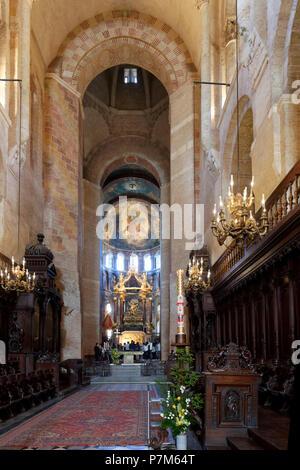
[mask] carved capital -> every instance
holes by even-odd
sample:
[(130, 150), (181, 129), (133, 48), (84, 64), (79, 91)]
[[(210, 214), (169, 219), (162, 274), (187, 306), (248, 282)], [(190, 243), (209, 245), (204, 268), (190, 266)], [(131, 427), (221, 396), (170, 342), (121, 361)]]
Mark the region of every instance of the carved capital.
[(209, 3), (209, 0), (194, 0), (195, 6), (196, 8), (200, 10), (204, 5)]
[(225, 35), (225, 45), (226, 45), (231, 41), (235, 39), (236, 39), (236, 17), (234, 16), (230, 17), (227, 17), (225, 23), (224, 33)]

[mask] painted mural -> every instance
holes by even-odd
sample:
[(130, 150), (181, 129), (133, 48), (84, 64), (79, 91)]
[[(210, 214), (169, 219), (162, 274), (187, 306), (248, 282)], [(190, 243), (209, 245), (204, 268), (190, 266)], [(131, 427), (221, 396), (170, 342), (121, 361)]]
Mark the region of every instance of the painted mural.
[(103, 240), (115, 249), (128, 251), (148, 250), (159, 246), (160, 240), (160, 220), (159, 207), (144, 201), (136, 199), (128, 199), (126, 207), (117, 203), (111, 207), (106, 214), (102, 224), (103, 236)]
[(160, 199), (160, 192), (159, 188), (152, 183), (144, 179), (136, 177), (130, 177), (126, 178), (123, 178), (113, 181), (106, 186), (103, 191), (104, 203), (108, 203), (114, 200), (118, 197), (123, 195), (127, 195), (129, 197), (137, 197), (141, 195), (152, 201), (159, 203)]

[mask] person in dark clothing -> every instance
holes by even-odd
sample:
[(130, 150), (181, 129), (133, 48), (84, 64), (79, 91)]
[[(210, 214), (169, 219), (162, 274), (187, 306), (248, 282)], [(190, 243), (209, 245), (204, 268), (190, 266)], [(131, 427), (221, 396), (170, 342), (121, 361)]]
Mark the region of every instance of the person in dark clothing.
[(99, 343), (96, 343), (95, 348), (94, 346), (95, 361), (98, 362), (100, 361), (101, 355), (101, 350), (99, 346)]
[(298, 450), (300, 443), (300, 363), (295, 368), (294, 396), (293, 397), (291, 409), (291, 418), (289, 435), (288, 450)]

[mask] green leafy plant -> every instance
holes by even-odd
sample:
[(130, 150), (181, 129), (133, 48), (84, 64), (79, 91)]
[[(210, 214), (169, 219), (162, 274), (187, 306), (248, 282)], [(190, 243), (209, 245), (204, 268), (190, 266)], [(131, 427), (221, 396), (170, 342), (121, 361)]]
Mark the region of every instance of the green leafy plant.
[(120, 355), (119, 351), (116, 349), (112, 349), (111, 354), (112, 360), (114, 364), (118, 365), (120, 363), (119, 359)]
[(171, 371), (172, 382), (167, 389), (160, 389), (164, 397), (162, 404), (163, 411), (162, 416), (163, 420), (161, 426), (164, 430), (170, 428), (174, 436), (186, 432), (190, 425), (197, 422), (195, 417), (203, 407), (204, 400), (202, 394), (193, 390), (199, 381), (199, 375), (193, 369), (194, 358), (188, 347), (177, 351), (175, 364)]

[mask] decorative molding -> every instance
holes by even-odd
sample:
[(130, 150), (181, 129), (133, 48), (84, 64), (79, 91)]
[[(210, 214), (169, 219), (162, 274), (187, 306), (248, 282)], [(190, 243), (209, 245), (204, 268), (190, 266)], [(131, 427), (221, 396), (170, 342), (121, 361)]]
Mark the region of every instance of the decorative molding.
[(224, 32), (225, 36), (225, 45), (226, 45), (233, 40), (237, 39), (236, 38), (236, 16), (226, 17)]
[(268, 52), (265, 47), (264, 44), (256, 30), (254, 29), (250, 32), (244, 29), (242, 35), (245, 42), (242, 55), (242, 59), (243, 67), (247, 69), (252, 83), (252, 87), (255, 91), (257, 89), (266, 70), (269, 62)]
[(10, 119), (8, 114), (2, 104), (0, 102), (0, 115), (3, 119), (7, 125), (7, 127), (11, 127), (12, 123)]
[(209, 172), (214, 179), (217, 180), (220, 174), (220, 163), (219, 165), (220, 159), (220, 153), (216, 150), (212, 148), (206, 154), (206, 166)]
[(69, 84), (56, 74), (54, 73), (47, 73), (45, 78), (47, 79), (51, 79), (56, 80), (59, 84), (65, 88), (73, 94), (80, 100), (81, 100), (81, 93), (76, 90)]

